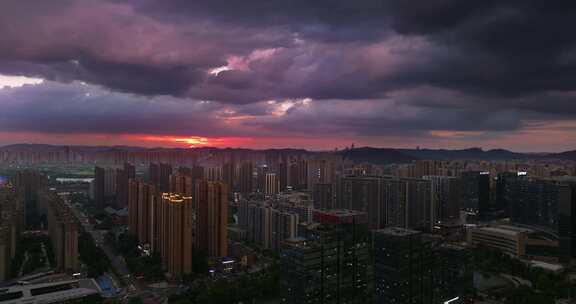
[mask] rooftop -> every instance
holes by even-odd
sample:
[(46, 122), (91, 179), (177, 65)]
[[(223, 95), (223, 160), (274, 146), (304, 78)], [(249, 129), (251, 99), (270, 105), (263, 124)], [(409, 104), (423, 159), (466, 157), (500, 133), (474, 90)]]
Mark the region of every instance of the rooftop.
[(101, 292), (100, 291), (92, 279), (78, 280), (47, 283), (16, 286), (0, 289), (0, 303), (5, 304), (27, 303), (31, 304), (50, 303), (61, 303), (69, 300), (82, 298), (88, 296), (98, 294)]
[(480, 230), (494, 233), (507, 235), (512, 236), (517, 236), (520, 234), (532, 232), (532, 230), (523, 228), (505, 225), (498, 225), (500, 226), (486, 227), (482, 227), (477, 229)]
[(407, 229), (399, 227), (389, 227), (391, 228), (387, 228), (376, 230), (375, 229), (375, 233), (382, 234), (384, 234), (396, 236), (404, 236), (420, 234), (421, 232), (415, 230)]

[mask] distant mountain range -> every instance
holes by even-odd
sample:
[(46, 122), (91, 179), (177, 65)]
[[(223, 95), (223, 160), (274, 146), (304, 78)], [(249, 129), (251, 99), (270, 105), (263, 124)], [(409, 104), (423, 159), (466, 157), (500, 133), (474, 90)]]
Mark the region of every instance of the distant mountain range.
[[(348, 149), (333, 152), (341, 155), (346, 159), (357, 162), (367, 162), (376, 164), (407, 163), (420, 159), (452, 160), (511, 160), (544, 159), (576, 160), (576, 150), (557, 153), (518, 153), (502, 149), (484, 150), (480, 148), (473, 148), (457, 150), (439, 149), (404, 149), (364, 147), (360, 148)], [(117, 152), (122, 151), (127, 152), (180, 151), (190, 150), (190, 148), (150, 148), (126, 146), (71, 146), (40, 144), (16, 144), (0, 147), (0, 152), (53, 152), (64, 151), (67, 147), (77, 152), (89, 153), (110, 152)], [(221, 148), (203, 147), (191, 149), (198, 150), (221, 151), (253, 151), (287, 153), (318, 153), (301, 149), (268, 149), (262, 150), (238, 148)]]
[(405, 149), (383, 148), (364, 147), (341, 151), (343, 156), (353, 161), (361, 162), (363, 161), (378, 164), (401, 163), (407, 163), (417, 159), (448, 160), (512, 160), (545, 159), (576, 160), (576, 151), (570, 151), (558, 153), (519, 153), (501, 149), (484, 150), (480, 148), (473, 148), (457, 150), (437, 149)]

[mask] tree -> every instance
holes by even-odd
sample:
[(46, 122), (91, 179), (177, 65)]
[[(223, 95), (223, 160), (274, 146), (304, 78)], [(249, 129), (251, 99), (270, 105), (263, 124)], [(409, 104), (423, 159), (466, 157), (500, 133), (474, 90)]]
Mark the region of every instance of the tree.
[(139, 297), (131, 297), (128, 302), (128, 304), (143, 304), (143, 302), (141, 298)]

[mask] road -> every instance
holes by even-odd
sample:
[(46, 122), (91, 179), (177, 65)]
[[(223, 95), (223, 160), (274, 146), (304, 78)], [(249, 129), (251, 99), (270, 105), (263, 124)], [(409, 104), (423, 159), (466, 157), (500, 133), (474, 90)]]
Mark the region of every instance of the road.
[(112, 266), (117, 274), (120, 275), (126, 284), (127, 288), (127, 292), (123, 294), (130, 296), (135, 296), (144, 293), (148, 288), (143, 284), (132, 276), (122, 256), (115, 255), (112, 250), (104, 240), (104, 235), (105, 231), (95, 230), (88, 218), (82, 211), (77, 208), (76, 204), (67, 200), (66, 203), (67, 203), (86, 232), (90, 234), (94, 240), (96, 246), (101, 248), (110, 260)]

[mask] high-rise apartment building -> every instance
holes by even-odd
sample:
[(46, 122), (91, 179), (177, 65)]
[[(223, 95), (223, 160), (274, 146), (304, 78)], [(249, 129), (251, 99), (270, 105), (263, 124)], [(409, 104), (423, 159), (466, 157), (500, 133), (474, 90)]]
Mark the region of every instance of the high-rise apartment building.
[(137, 237), (139, 242), (143, 244), (151, 244), (153, 239), (153, 221), (155, 201), (159, 198), (154, 186), (139, 179), (132, 179), (129, 181), (128, 194), (128, 222), (129, 232)]
[(95, 204), (99, 207), (103, 209), (105, 201), (104, 194), (104, 185), (105, 173), (105, 169), (100, 167), (96, 166), (94, 170), (94, 178), (92, 190)]
[(315, 160), (309, 160), (307, 163), (307, 190), (312, 191), (315, 184), (325, 184), (334, 182), (335, 178), (335, 165), (333, 161), (326, 159), (319, 159)]
[(266, 249), (271, 249), (275, 251), (279, 250), (283, 242), (287, 239), (293, 238), (297, 236), (297, 229), (299, 222), (299, 218), (298, 214), (288, 212), (275, 209), (265, 202), (255, 202), (241, 201), (239, 207), (238, 217), (240, 227), (246, 231), (246, 237), (248, 241), (256, 244)]
[(169, 189), (171, 193), (175, 193), (180, 194), (184, 196), (193, 196), (195, 185), (192, 176), (185, 174), (179, 173), (175, 173), (170, 176), (170, 184)]
[(116, 201), (117, 187), (118, 186), (117, 179), (117, 171), (112, 168), (104, 168), (96, 166), (95, 169), (95, 175), (93, 183), (93, 194), (95, 202), (97, 206), (102, 208), (107, 205), (115, 205)]
[(206, 251), (210, 257), (222, 257), (227, 255), (227, 232), (228, 210), (228, 199), (229, 191), (226, 184), (219, 182), (212, 182), (204, 180), (196, 181), (196, 188), (194, 200), (195, 209), (197, 213), (196, 248)]
[(265, 193), (266, 193), (266, 182), (267, 174), (271, 173), (271, 168), (266, 165), (261, 165), (263, 166), (258, 166), (256, 169), (256, 192)]
[(56, 266), (58, 270), (73, 273), (78, 272), (80, 268), (78, 246), (79, 227), (77, 221), (70, 208), (55, 192), (50, 192), (46, 194), (48, 213), (48, 229), (57, 265)]
[(216, 165), (212, 165), (210, 166), (205, 166), (204, 169), (204, 179), (209, 180), (207, 181), (219, 182), (223, 181), (223, 167), (221, 166)]
[(282, 162), (278, 164), (278, 173), (279, 187), (280, 187), (279, 191), (284, 191), (287, 189), (289, 182), (289, 168), (288, 163), (284, 162)]
[(155, 186), (159, 193), (169, 192), (170, 175), (172, 174), (172, 167), (170, 164), (162, 163), (151, 163), (149, 167), (149, 179), (151, 184)]
[(297, 159), (299, 160), (292, 161), (289, 166), (288, 172), (289, 176), (289, 185), (292, 189), (297, 190), (304, 190), (307, 188), (308, 178), (308, 162), (303, 159)]
[(431, 229), (431, 193), (430, 182), (426, 180), (411, 178), (403, 178), (399, 179), (385, 176), (359, 176), (355, 177), (347, 177), (342, 179), (341, 193), (341, 208), (343, 208), (365, 212), (368, 214), (370, 227), (373, 229), (380, 229), (386, 227), (401, 227), (427, 230)]
[(264, 193), (268, 195), (273, 195), (279, 193), (279, 187), (280, 187), (278, 179), (276, 174), (274, 173), (267, 173), (265, 176), (265, 184)]
[(314, 207), (317, 209), (333, 209), (336, 207), (335, 202), (335, 185), (331, 183), (326, 184), (318, 183), (313, 186), (313, 195)]
[(136, 175), (135, 167), (129, 163), (125, 163), (123, 169), (117, 169), (116, 176), (116, 183), (117, 181), (116, 190), (116, 208), (125, 208), (128, 204), (128, 183), (130, 179), (135, 179)]
[(191, 273), (193, 269), (192, 259), (196, 234), (196, 223), (197, 215), (192, 198), (170, 193), (163, 193), (159, 202), (160, 206), (159, 210), (159, 214), (156, 215), (159, 222), (159, 250), (164, 264), (168, 272), (172, 275), (176, 277)]
[(4, 184), (0, 186), (0, 282), (10, 278), (11, 270), (12, 260), (16, 254), (16, 247), (18, 239), (21, 233), (25, 228), (25, 205), (24, 200), (21, 196), (17, 194), (12, 184)]
[(250, 162), (245, 162), (241, 164), (239, 172), (239, 189), (241, 193), (249, 193), (253, 192), (254, 188), (253, 183), (253, 164)]
[(23, 200), (25, 205), (26, 219), (26, 224), (31, 228), (36, 229), (40, 229), (42, 224), (40, 219), (42, 215), (46, 215), (46, 206), (40, 198), (40, 193), (45, 190), (48, 183), (48, 178), (41, 172), (33, 170), (23, 170), (16, 173), (12, 180), (16, 190)]
[(236, 181), (236, 166), (234, 162), (230, 161), (231, 162), (226, 162), (222, 167), (222, 181), (226, 184), (227, 184), (229, 188), (231, 191), (237, 188)]
[(422, 178), (431, 182), (431, 221), (435, 224), (444, 223), (458, 220), (461, 207), (460, 208), (461, 190), (461, 183), (459, 178), (444, 176), (425, 176)]
[(400, 180), (406, 183), (407, 195), (407, 202), (406, 215), (407, 221), (404, 227), (426, 231), (430, 231), (433, 225), (432, 220), (432, 208), (431, 185), (430, 181), (417, 178), (405, 178)]

